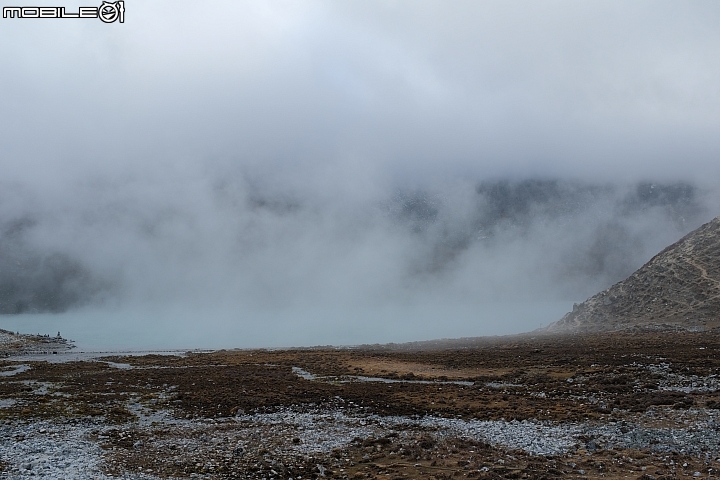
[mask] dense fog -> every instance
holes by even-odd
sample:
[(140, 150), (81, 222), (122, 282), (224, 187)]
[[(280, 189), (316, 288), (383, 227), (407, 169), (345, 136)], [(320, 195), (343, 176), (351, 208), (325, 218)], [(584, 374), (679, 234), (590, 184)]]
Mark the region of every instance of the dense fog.
[[(281, 343), (352, 342), (354, 335), (322, 336), (334, 328), (363, 330), (363, 341), (514, 332), (551, 321), (555, 311), (527, 320), (529, 313), (480, 315), (487, 305), (530, 306), (552, 301), (570, 305), (627, 276), (664, 247), (720, 213), (716, 180), (720, 176), (720, 32), (720, 7), (716, 3), (614, 2), (477, 3), (473, 2), (218, 2), (204, 6), (159, 1), (126, 5), (125, 24), (85, 20), (1, 19), (0, 128), (0, 311), (14, 328), (32, 315), (95, 312), (94, 326), (122, 321), (122, 312), (146, 311), (143, 323), (192, 332), (216, 316), (240, 334), (263, 319), (284, 335)], [(383, 337), (393, 323), (407, 334)]]
[(209, 305), (228, 302), (245, 307), (332, 305), (358, 306), (421, 301), (524, 301), (581, 299), (627, 276), (661, 249), (718, 212), (714, 193), (687, 183), (590, 184), (585, 182), (543, 179), (475, 181), (460, 179), (391, 188), (371, 195), (329, 193), (302, 185), (283, 184), (238, 171), (212, 175), (85, 184), (52, 199), (16, 186), (3, 198), (0, 287), (3, 313), (58, 312), (87, 304), (158, 303), (195, 302)]

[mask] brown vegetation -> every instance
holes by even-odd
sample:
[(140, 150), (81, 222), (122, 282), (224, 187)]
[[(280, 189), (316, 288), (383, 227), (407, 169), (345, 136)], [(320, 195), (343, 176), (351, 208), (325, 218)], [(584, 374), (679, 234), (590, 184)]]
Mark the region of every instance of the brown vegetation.
[[(360, 422), (388, 418), (545, 421), (555, 425), (576, 423), (689, 428), (688, 420), (717, 412), (720, 394), (715, 388), (678, 388), (686, 382), (710, 382), (720, 370), (720, 360), (714, 354), (720, 347), (720, 333), (710, 332), (642, 333), (560, 336), (543, 335), (471, 340), (445, 350), (386, 348), (265, 351), (228, 351), (180, 356), (113, 357), (95, 361), (64, 363), (26, 362), (31, 369), (0, 378), (0, 417), (7, 421), (43, 419), (62, 421), (103, 420), (93, 439), (106, 449), (106, 472), (116, 474), (143, 469), (161, 477), (188, 478), (192, 473), (213, 478), (389, 478), (450, 478), (456, 475), (483, 478), (642, 478), (642, 474), (661, 478), (718, 468), (713, 457), (687, 453), (657, 451), (652, 448), (603, 448), (588, 437), (562, 455), (535, 455), (519, 449), (472, 438), (445, 436), (417, 422), (375, 429), (376, 434), (359, 437), (324, 452), (301, 453), (304, 445), (297, 425), (265, 425), (252, 416), (278, 412), (339, 412)], [(311, 381), (298, 375), (298, 368), (316, 375)], [(362, 377), (381, 377), (394, 382), (369, 381)], [(154, 411), (167, 415), (149, 423)], [(18, 362), (4, 362), (7, 372)]]

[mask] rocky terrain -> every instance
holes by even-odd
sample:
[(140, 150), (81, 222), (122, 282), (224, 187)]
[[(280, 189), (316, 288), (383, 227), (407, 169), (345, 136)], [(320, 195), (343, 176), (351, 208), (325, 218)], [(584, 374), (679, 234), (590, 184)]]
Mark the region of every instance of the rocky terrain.
[(559, 321), (549, 326), (548, 331), (601, 331), (643, 326), (650, 328), (690, 328), (703, 329), (714, 328), (720, 325), (720, 216), (684, 237), (658, 254), (628, 278), (595, 295), (577, 306)]
[(32, 335), (15, 333), (6, 330), (0, 329), (0, 357), (6, 357), (14, 355), (51, 354), (65, 353), (75, 347), (72, 342), (60, 336), (60, 331), (57, 336), (51, 337), (47, 335)]
[(143, 355), (76, 354), (64, 338), (0, 331), (0, 478), (107, 479), (216, 479), (515, 478), (658, 479), (719, 477), (720, 463), (720, 329), (717, 312), (720, 305), (720, 217), (662, 251), (626, 280), (592, 297), (544, 331), (524, 335), (351, 348), (195, 352)]
[(427, 345), (272, 351), (265, 350), (90, 358), (78, 362), (70, 353), (12, 356), (0, 361), (0, 479), (199, 478), (315, 479), (320, 478), (643, 478), (714, 477), (720, 466), (720, 331), (637, 332), (485, 338), (445, 344), (440, 348)]

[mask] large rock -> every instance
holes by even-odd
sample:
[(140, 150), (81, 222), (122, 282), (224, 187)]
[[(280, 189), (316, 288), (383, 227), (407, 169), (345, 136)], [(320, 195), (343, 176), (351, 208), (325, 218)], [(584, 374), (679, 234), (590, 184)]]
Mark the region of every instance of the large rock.
[(660, 326), (688, 328), (712, 328), (720, 326), (720, 217), (717, 217), (663, 250), (628, 278), (597, 294), (578, 305), (561, 319), (547, 327), (547, 331), (553, 332), (572, 331), (583, 332), (616, 330), (639, 326)]

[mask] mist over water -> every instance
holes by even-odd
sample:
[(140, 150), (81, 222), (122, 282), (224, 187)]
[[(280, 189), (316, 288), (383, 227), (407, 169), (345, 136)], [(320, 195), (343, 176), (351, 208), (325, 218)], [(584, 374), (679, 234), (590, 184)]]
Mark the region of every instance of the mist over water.
[(536, 329), (558, 319), (576, 302), (628, 275), (664, 247), (706, 220), (716, 207), (713, 192), (688, 183), (591, 184), (586, 182), (554, 179), (470, 181), (463, 179), (390, 188), (361, 195), (319, 190), (288, 181), (227, 175), (165, 179), (139, 179), (123, 184), (88, 185), (49, 200), (26, 190), (24, 209), (3, 211), (0, 286), (3, 314), (1, 328), (54, 334), (57, 330), (88, 348), (206, 348), (378, 343), (517, 333)]
[(55, 335), (57, 330), (66, 338), (73, 339), (78, 350), (135, 350), (249, 348), (274, 348), (299, 346), (381, 344), (488, 335), (501, 335), (531, 331), (560, 317), (569, 307), (567, 302), (536, 302), (532, 303), (468, 304), (442, 304), (380, 307), (361, 309), (346, 309), (308, 308), (243, 310), (239, 308), (223, 310), (211, 307), (207, 309), (181, 309), (172, 307), (132, 310), (83, 309), (59, 314), (31, 314), (2, 317), (2, 328), (14, 331)]
[(625, 277), (663, 248), (720, 213), (720, 131), (720, 35), (717, 29), (720, 7), (701, 2), (679, 9), (674, 3), (568, 2), (529, 5), (426, 2), (216, 2), (201, 8), (159, 0), (126, 7), (126, 24), (4, 19), (0, 33), (1, 87), (0, 111), (0, 328), (63, 335), (90, 346), (136, 348), (355, 344), (529, 331), (558, 318), (575, 303)]

